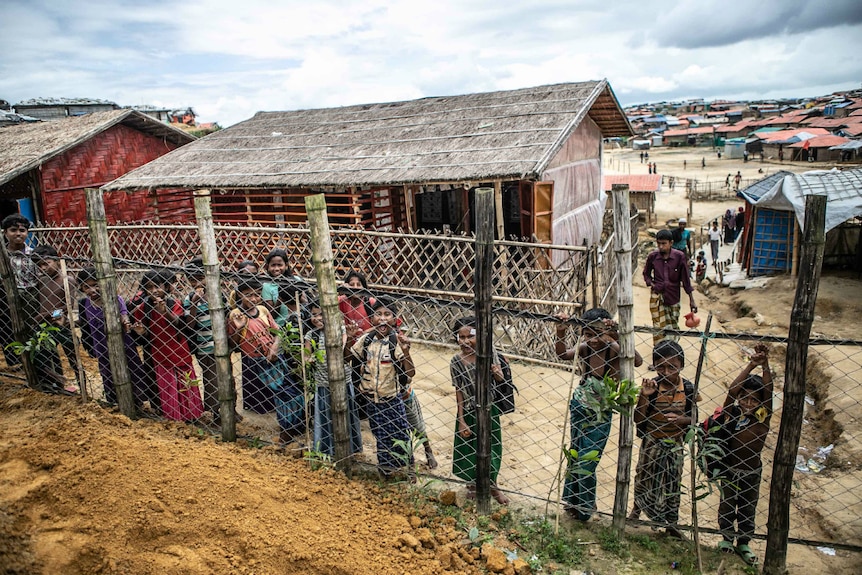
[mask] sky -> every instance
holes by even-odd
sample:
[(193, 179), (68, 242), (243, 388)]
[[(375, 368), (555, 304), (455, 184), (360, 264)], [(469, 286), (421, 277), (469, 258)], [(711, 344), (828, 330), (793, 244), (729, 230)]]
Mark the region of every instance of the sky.
[(691, 98), (756, 99), (815, 96), (862, 87), (862, 0), (735, 0), (529, 0), (340, 1), (336, 0), (185, 0), (180, 2), (145, 0), (1, 0), (0, 5), (0, 98), (13, 103), (36, 97), (81, 97), (111, 100), (121, 105), (147, 104), (175, 108), (192, 106), (201, 122), (217, 121), (225, 127), (253, 116), (258, 111), (307, 109), (509, 89), (607, 78), (622, 105)]

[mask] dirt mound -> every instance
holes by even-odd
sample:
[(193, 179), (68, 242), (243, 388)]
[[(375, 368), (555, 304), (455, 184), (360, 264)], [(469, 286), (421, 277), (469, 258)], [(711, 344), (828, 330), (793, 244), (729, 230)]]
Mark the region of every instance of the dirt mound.
[[(91, 404), (83, 407), (76, 399), (44, 396), (16, 385), (0, 382), (0, 427), (5, 431), (0, 441), (0, 559), (8, 573), (107, 573), (111, 574), (218, 573), (372, 574), (389, 573), (433, 574), (445, 570), (436, 557), (443, 548), (460, 537), (452, 528), (436, 530), (436, 538), (416, 548), (404, 544), (404, 535), (422, 531), (424, 520), (407, 517), (408, 512), (384, 488), (349, 480), (331, 470), (311, 471), (305, 462), (292, 460), (272, 449), (252, 450), (218, 442), (186, 425), (143, 420), (134, 421)], [(470, 573), (479, 571), (461, 562), (458, 568)]]

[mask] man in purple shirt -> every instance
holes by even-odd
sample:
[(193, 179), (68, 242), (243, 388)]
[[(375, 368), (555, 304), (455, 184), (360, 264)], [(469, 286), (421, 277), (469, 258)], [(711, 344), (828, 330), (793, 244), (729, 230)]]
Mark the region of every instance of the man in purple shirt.
[[(697, 311), (689, 275), (688, 262), (685, 253), (672, 248), (673, 236), (671, 230), (660, 230), (656, 236), (658, 249), (648, 255), (643, 271), (644, 282), (651, 288), (650, 307), (653, 327), (660, 329), (666, 328), (677, 329), (680, 313), (681, 285), (689, 297), (691, 312)], [(654, 336), (654, 344), (664, 339), (677, 341), (679, 337), (656, 332)]]

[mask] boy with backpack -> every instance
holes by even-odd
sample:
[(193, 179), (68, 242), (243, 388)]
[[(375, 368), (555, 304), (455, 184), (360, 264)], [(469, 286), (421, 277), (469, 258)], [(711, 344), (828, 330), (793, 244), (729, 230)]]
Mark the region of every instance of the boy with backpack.
[[(400, 468), (413, 463), (409, 434), (410, 428), (402, 395), (410, 380), (416, 374), (410, 351), (411, 344), (408, 337), (397, 329), (397, 309), (392, 299), (380, 297), (371, 305), (374, 312), (372, 320), (374, 327), (358, 337), (352, 345), (349, 340), (345, 351), (359, 362), (360, 376), (359, 390), (368, 400), (368, 414), (371, 431), (375, 438), (379, 472), (383, 478), (387, 478)], [(354, 328), (348, 332), (348, 339), (358, 335)]]
[(680, 500), (680, 488), (684, 459), (679, 448), (686, 431), (691, 424), (695, 396), (693, 383), (681, 377), (681, 371), (684, 366), (684, 352), (677, 342), (663, 339), (654, 346), (652, 358), (657, 377), (648, 380), (644, 379), (634, 414), (634, 421), (642, 440), (636, 471), (634, 494), (635, 503), (629, 518), (635, 520), (639, 518), (640, 512), (644, 511), (649, 519), (664, 524), (669, 535), (682, 539), (682, 534), (677, 528)]

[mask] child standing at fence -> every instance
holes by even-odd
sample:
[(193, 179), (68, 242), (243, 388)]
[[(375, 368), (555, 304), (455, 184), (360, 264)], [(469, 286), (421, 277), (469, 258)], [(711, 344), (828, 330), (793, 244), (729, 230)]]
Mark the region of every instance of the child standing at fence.
[[(287, 321), (289, 312), (283, 301), (283, 297), (279, 298), (279, 285), (277, 281), (265, 281), (262, 286), (261, 296), (264, 303), (278, 326), (283, 327)], [(265, 271), (273, 280), (277, 280), (291, 273), (289, 268), (287, 255), (284, 249), (274, 249), (266, 256), (265, 263)]]
[[(761, 453), (769, 430), (772, 411), (773, 381), (768, 362), (768, 349), (764, 344), (759, 344), (747, 365), (732, 383), (724, 402), (722, 414), (722, 426), (729, 430), (723, 461), (726, 470), (721, 479), (721, 498), (718, 515), (718, 523), (724, 537), (718, 548), (727, 553), (734, 553), (733, 543), (736, 539), (736, 551), (748, 565), (757, 564), (757, 558), (748, 545), (755, 529), (755, 517), (762, 471)], [(762, 378), (751, 373), (758, 367), (762, 369)]]
[[(90, 267), (80, 271), (77, 276), (78, 289), (86, 296), (78, 301), (78, 313), (82, 345), (89, 355), (97, 360), (106, 402), (113, 405), (118, 402), (107, 347), (107, 332), (104, 312), (103, 308), (104, 304), (94, 268)], [(122, 326), (126, 360), (136, 405), (140, 408), (144, 402), (151, 399), (147, 394), (148, 389), (147, 374), (130, 333), (131, 329), (128, 310), (123, 297), (117, 297)]]
[[(31, 258), (32, 249), (25, 243), (32, 223), (25, 217), (17, 213), (6, 216), (0, 224), (17, 286), (21, 305), (19, 316), (27, 331), (28, 339), (36, 326), (35, 319), (39, 311), (38, 288), (38, 270)], [(20, 365), (20, 359), (7, 348), (8, 344), (16, 340), (17, 335), (13, 330), (7, 294), (0, 284), (0, 333), (7, 366), (15, 367)]]
[[(389, 477), (400, 468), (414, 464), (409, 434), (410, 427), (401, 395), (408, 379), (416, 375), (410, 351), (411, 345), (408, 336), (396, 330), (397, 309), (393, 301), (388, 298), (377, 298), (374, 303), (373, 329), (360, 335), (355, 327), (348, 326), (348, 351), (360, 364), (360, 392), (368, 398), (368, 415), (372, 433), (375, 438), (379, 472), (384, 479)], [(358, 339), (351, 343), (359, 335)]]
[(655, 345), (652, 357), (657, 376), (653, 379), (643, 381), (634, 415), (634, 421), (642, 440), (636, 471), (634, 494), (635, 503), (629, 519), (638, 519), (641, 511), (645, 512), (649, 519), (664, 524), (669, 535), (679, 538), (684, 538), (677, 528), (680, 500), (680, 488), (684, 459), (680, 446), (682, 439), (692, 422), (692, 411), (695, 400), (693, 384), (681, 377), (681, 371), (684, 366), (684, 352), (676, 341), (662, 340)]
[[(324, 326), (321, 307), (313, 301), (309, 306), (312, 329), (305, 335), (305, 343), (308, 360), (313, 364), (312, 374), (316, 387), (314, 401), (313, 444), (314, 449), (331, 457), (334, 453), (334, 443), (332, 425), (331, 399), (326, 355)], [(362, 449), (360, 422), (355, 403), (355, 392), (349, 380), (350, 371), (346, 362), (344, 366), (346, 382), (348, 419), (351, 453), (360, 453)], [(343, 337), (342, 347), (346, 342), (346, 333), (342, 329)]]
[(242, 355), (242, 382), (243, 410), (261, 414), (274, 411), (274, 392), (269, 383), (273, 376), (273, 365), (278, 360), (280, 341), (272, 331), (278, 328), (268, 309), (263, 304), (260, 296), (261, 284), (254, 276), (240, 278), (235, 293), (237, 307), (229, 312), (227, 325), (228, 335), (239, 349)]
[[(476, 320), (472, 317), (458, 319), (453, 326), (453, 332), (461, 351), (450, 360), (450, 375), (456, 391), (457, 412), (453, 451), (453, 475), (467, 481), (468, 498), (475, 498), (476, 466), (476, 405), (475, 401), (476, 387)], [(504, 505), (510, 502), (506, 496), (497, 486), (497, 480), (502, 460), (502, 436), (500, 422), (500, 411), (497, 405), (492, 403), (491, 412), (491, 443), (490, 468), (491, 494), (497, 502)], [(494, 349), (492, 359), (491, 374), (494, 382), (501, 382), (505, 380), (503, 357)]]
[(185, 314), (180, 302), (168, 297), (171, 286), (171, 279), (166, 273), (148, 269), (141, 281), (141, 287), (144, 294), (143, 301), (132, 311), (133, 329), (138, 336), (147, 340), (150, 349), (163, 416), (168, 419), (183, 421), (193, 421), (202, 416), (203, 408), (199, 380), (195, 377), (190, 346), (187, 337), (189, 316)]
[[(66, 303), (65, 276), (61, 273), (57, 249), (47, 245), (40, 245), (33, 251), (32, 258), (41, 272), (39, 293), (40, 301), (40, 312), (37, 321), (58, 328), (52, 335), (58, 346), (63, 348), (67, 361), (80, 386), (80, 382), (77, 367), (77, 355), (72, 334), (70, 321), (66, 312)], [(69, 386), (64, 389), (70, 392), (78, 391), (74, 386)], [(57, 370), (62, 369), (57, 360)]]
[[(598, 405), (604, 378), (618, 379), (620, 354), (617, 327), (609, 312), (602, 308), (593, 308), (583, 314), (582, 342), (575, 348), (566, 349), (565, 340), (567, 314), (561, 314), (557, 316), (561, 321), (556, 328), (555, 352), (560, 359), (567, 360), (579, 359), (581, 364), (581, 381), (570, 401), (570, 448), (581, 455), (594, 450), (601, 456), (610, 434), (611, 428), (612, 410), (599, 413), (594, 408)], [(576, 461), (568, 460), (563, 496), (566, 510), (570, 515), (581, 521), (588, 521), (596, 510), (596, 469), (599, 461)], [(634, 365), (639, 366), (644, 362), (639, 353), (635, 352)]]
[(221, 420), (219, 410), (218, 386), (212, 326), (212, 320), (207, 299), (206, 285), (202, 258), (195, 258), (189, 262), (188, 267), (187, 280), (192, 290), (183, 301), (183, 308), (190, 321), (191, 346), (200, 368), (205, 411), (210, 414), (214, 425), (220, 425)]

